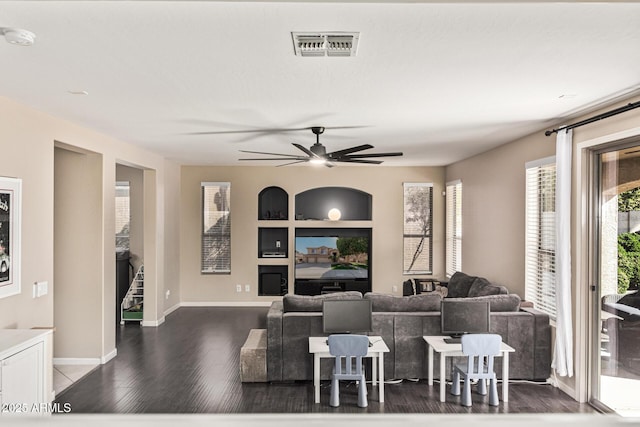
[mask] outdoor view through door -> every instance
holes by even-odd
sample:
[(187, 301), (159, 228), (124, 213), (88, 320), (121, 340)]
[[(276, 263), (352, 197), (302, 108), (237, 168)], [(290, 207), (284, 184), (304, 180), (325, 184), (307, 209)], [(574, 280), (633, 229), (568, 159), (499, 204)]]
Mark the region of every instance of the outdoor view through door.
[(595, 362), (600, 364), (594, 378), (595, 398), (622, 415), (640, 415), (640, 401), (637, 394), (640, 389), (640, 295), (638, 290), (640, 285), (640, 147), (636, 146), (602, 153), (598, 157), (599, 183), (599, 236), (599, 296), (594, 317), (598, 323), (594, 326), (600, 331)]

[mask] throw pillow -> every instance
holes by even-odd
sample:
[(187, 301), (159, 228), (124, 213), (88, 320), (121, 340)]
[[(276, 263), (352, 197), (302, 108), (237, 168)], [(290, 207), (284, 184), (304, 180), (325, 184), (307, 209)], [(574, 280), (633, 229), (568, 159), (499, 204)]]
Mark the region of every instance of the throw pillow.
[(372, 311), (377, 312), (418, 312), (439, 311), (442, 298), (440, 294), (434, 292), (432, 293), (408, 296), (403, 297), (384, 294), (370, 293), (366, 293), (363, 298), (371, 300), (372, 304)]
[(486, 296), (490, 295), (507, 294), (508, 292), (506, 288), (502, 286), (492, 284), (486, 279), (481, 277), (477, 277), (472, 283), (467, 296), (470, 297)]
[(467, 297), (472, 284), (476, 277), (467, 275), (461, 272), (457, 272), (453, 274), (448, 283), (448, 297), (452, 298)]
[(347, 291), (345, 292), (337, 292), (311, 296), (303, 295), (288, 294), (283, 297), (283, 312), (322, 312), (322, 304), (324, 300), (362, 299), (362, 294), (357, 291)]
[(414, 290), (413, 283), (410, 279), (403, 282), (403, 296), (407, 296), (414, 295)]

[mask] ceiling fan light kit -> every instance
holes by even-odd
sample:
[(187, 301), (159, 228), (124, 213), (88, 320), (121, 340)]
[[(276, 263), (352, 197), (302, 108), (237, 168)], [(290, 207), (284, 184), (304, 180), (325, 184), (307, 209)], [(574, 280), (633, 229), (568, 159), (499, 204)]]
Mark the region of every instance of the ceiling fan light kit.
[(327, 153), (325, 146), (320, 143), (319, 139), (320, 135), (324, 132), (325, 128), (317, 126), (309, 128), (316, 136), (316, 143), (308, 149), (300, 144), (295, 143), (291, 144), (306, 154), (306, 156), (276, 153), (239, 150), (244, 153), (261, 154), (279, 157), (259, 158), (243, 158), (238, 160), (244, 161), (263, 160), (281, 160), (289, 162), (277, 166), (283, 166), (306, 162), (316, 165), (323, 165), (327, 167), (333, 167), (335, 162), (357, 163), (364, 164), (381, 164), (382, 160), (370, 160), (369, 157), (382, 157), (403, 156), (402, 152), (373, 153), (367, 154), (352, 154), (354, 153), (374, 148), (371, 144), (365, 144)]

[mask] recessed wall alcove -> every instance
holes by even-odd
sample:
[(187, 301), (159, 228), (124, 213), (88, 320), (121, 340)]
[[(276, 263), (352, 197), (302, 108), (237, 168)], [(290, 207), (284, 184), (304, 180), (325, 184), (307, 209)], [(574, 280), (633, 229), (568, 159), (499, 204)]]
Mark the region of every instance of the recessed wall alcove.
[(351, 221), (372, 220), (372, 198), (371, 194), (353, 188), (345, 187), (320, 187), (301, 192), (295, 196), (295, 216), (296, 220), (321, 220), (328, 219), (328, 212), (332, 209), (337, 209), (341, 212), (340, 221)]
[(274, 186), (269, 187), (265, 188), (259, 193), (258, 200), (258, 220), (288, 220), (288, 193), (280, 187)]

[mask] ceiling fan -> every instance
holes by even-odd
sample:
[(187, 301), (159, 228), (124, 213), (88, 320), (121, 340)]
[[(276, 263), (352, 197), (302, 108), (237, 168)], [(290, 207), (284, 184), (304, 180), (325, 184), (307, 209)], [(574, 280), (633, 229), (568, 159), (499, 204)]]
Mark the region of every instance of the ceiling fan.
[(239, 150), (244, 153), (271, 155), (279, 157), (259, 158), (243, 158), (238, 160), (244, 161), (263, 160), (279, 160), (288, 162), (277, 166), (284, 166), (298, 163), (307, 162), (315, 164), (322, 164), (328, 167), (333, 167), (335, 162), (371, 164), (381, 164), (382, 160), (371, 160), (367, 158), (402, 156), (402, 152), (375, 153), (365, 154), (352, 154), (375, 147), (369, 144), (365, 144), (345, 149), (327, 153), (326, 147), (319, 142), (319, 138), (326, 128), (323, 127), (311, 127), (312, 132), (316, 135), (316, 143), (308, 149), (300, 144), (293, 143), (294, 146), (303, 152), (307, 156), (264, 152)]

